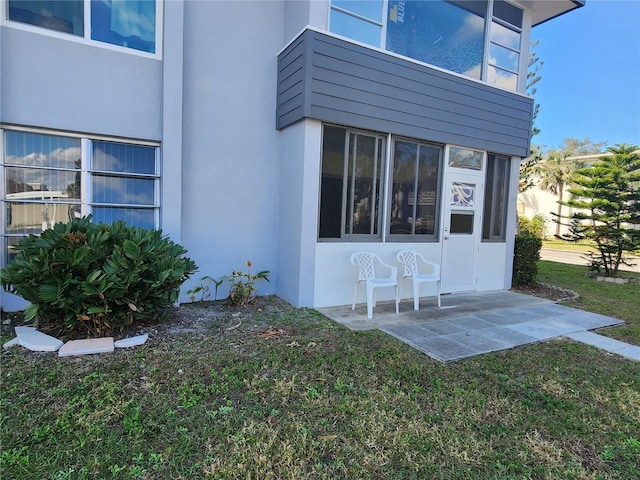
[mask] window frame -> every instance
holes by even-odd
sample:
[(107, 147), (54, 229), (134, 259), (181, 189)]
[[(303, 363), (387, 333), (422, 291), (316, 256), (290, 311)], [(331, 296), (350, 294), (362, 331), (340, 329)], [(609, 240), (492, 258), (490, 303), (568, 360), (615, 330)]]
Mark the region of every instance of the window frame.
[[(392, 136), (390, 152), (388, 160), (389, 168), (387, 196), (387, 215), (385, 221), (385, 229), (386, 241), (390, 243), (397, 243), (404, 242), (437, 243), (440, 237), (440, 233), (443, 179), (445, 164), (444, 166), (445, 149), (444, 145), (400, 136)], [(395, 161), (395, 144), (398, 142), (413, 143), (417, 145), (415, 168), (414, 169), (414, 192), (416, 192), (419, 179), (418, 175), (420, 154), (420, 147), (434, 148), (438, 149), (438, 171), (436, 181), (436, 196), (435, 201), (434, 234), (415, 233), (415, 222), (412, 226), (413, 233), (392, 233), (391, 229), (394, 175), (393, 177)], [(415, 198), (413, 207), (414, 215), (418, 207), (418, 202)]]
[[(161, 228), (161, 186), (162, 181), (161, 170), (161, 145), (157, 142), (76, 133), (63, 131), (24, 127), (0, 125), (0, 179), (2, 186), (0, 201), (1, 206), (0, 213), (0, 265), (6, 265), (9, 239), (15, 238), (19, 239), (29, 235), (25, 233), (7, 233), (7, 206), (13, 201), (7, 198), (8, 193), (6, 189), (7, 176), (7, 169), (11, 168), (40, 169), (54, 171), (74, 171), (80, 174), (80, 199), (70, 199), (48, 202), (57, 205), (73, 204), (79, 207), (79, 214), (83, 216), (91, 214), (94, 208), (126, 208), (132, 211), (147, 210), (153, 211), (154, 230)], [(80, 140), (80, 167), (72, 169), (64, 167), (54, 167), (35, 165), (7, 163), (6, 153), (6, 132), (21, 132), (31, 134)], [(152, 148), (154, 152), (154, 174), (118, 172), (92, 169), (93, 144), (97, 142), (115, 143), (119, 145)], [(120, 178), (147, 179), (153, 180), (153, 204), (117, 203), (93, 202), (92, 180), (95, 175), (102, 176), (106, 175)], [(22, 204), (42, 205), (43, 201), (35, 200), (18, 200)]]
[[(327, 30), (336, 35), (391, 53), (439, 68), (445, 71), (467, 78), (480, 81), (484, 83), (507, 91), (520, 92), (524, 87), (522, 79), (526, 64), (524, 60), (527, 52), (523, 52), (523, 47), (528, 39), (525, 36), (525, 10), (516, 3), (505, 0), (487, 0), (487, 6), (484, 16), (483, 49), (480, 72), (480, 78), (453, 71), (440, 66), (390, 51), (387, 47), (387, 31), (389, 19), (389, 0), (382, 0), (382, 21), (378, 22), (361, 15), (338, 6), (334, 6), (332, 0), (328, 0)], [(331, 28), (331, 16), (334, 11), (364, 22), (381, 27), (380, 39), (377, 45), (371, 45), (354, 38), (333, 32)], [(492, 45), (509, 50), (514, 53), (518, 54), (517, 72), (491, 61), (490, 54)], [(495, 23), (520, 35), (520, 45), (518, 49), (500, 43), (491, 39), (492, 25)], [(499, 1), (503, 1), (521, 12), (521, 26), (516, 25), (496, 15), (494, 5)], [(513, 89), (500, 85), (496, 82), (490, 82), (489, 73), (492, 68), (498, 71), (506, 72), (515, 76)], [(458, 8), (462, 8), (454, 3), (451, 3)], [(446, 0), (436, 0), (442, 2)]]
[[(445, 167), (445, 146), (441, 144), (417, 139), (370, 131), (327, 123), (323, 123), (322, 128), (320, 168), (318, 198), (317, 242), (322, 243), (356, 242), (387, 243), (407, 243), (411, 242), (430, 243), (435, 243), (439, 241), (440, 235), (442, 195), (441, 191)], [(393, 190), (393, 147), (396, 141), (414, 143), (420, 146), (438, 149), (438, 165), (434, 226), (433, 234), (418, 233), (400, 234), (390, 232), (391, 222), (391, 210)], [(382, 146), (378, 151), (383, 156), (380, 160), (380, 171), (378, 207), (377, 232), (368, 234), (350, 234), (346, 232), (347, 198), (347, 189), (351, 187), (347, 183), (349, 147), (349, 134), (361, 135), (373, 137), (382, 142)], [(326, 127), (341, 129), (345, 131), (342, 165), (342, 186), (340, 204), (340, 236), (321, 236), (323, 203), (324, 157), (325, 131)], [(419, 180), (418, 174), (420, 151), (417, 152), (414, 174), (414, 186)], [(414, 211), (418, 207), (414, 204)]]
[[(382, 242), (384, 223), (384, 208), (385, 202), (387, 166), (387, 136), (378, 132), (374, 132), (327, 123), (323, 124), (321, 145), (324, 145), (325, 127), (337, 128), (345, 131), (342, 165), (343, 170), (342, 177), (342, 187), (340, 212), (340, 237), (321, 237), (322, 182), (324, 177), (323, 163), (324, 149), (321, 147), (320, 178), (320, 183), (318, 209), (318, 230), (317, 241), (322, 242)], [(355, 177), (349, 182), (351, 175), (349, 171), (351, 154), (350, 149), (350, 139), (352, 135), (369, 137), (374, 138), (376, 143), (375, 150), (380, 158), (379, 169), (374, 168), (374, 173), (378, 172), (377, 185), (372, 192), (372, 196), (378, 195), (377, 208), (377, 220), (371, 219), (372, 232), (367, 234), (357, 233), (347, 233), (347, 215), (353, 217), (354, 207), (353, 197)], [(351, 192), (351, 199), (349, 203), (349, 192)], [(376, 158), (373, 163), (378, 163)]]
[(8, 0), (1, 0), (0, 11), (0, 25), (16, 29), (83, 44), (134, 55), (161, 60), (163, 49), (163, 32), (164, 0), (154, 0), (156, 5), (155, 18), (155, 53), (148, 52), (129, 47), (109, 43), (91, 38), (91, 0), (83, 0), (84, 10), (84, 18), (83, 22), (84, 32), (82, 36), (71, 33), (68, 33), (10, 19), (9, 16), (9, 4)]

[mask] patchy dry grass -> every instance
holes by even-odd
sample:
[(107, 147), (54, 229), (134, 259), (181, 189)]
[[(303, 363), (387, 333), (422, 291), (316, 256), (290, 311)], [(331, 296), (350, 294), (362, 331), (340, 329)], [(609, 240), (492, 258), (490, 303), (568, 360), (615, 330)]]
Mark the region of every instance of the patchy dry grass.
[(570, 341), (547, 342), (442, 365), (381, 332), (350, 332), (310, 309), (295, 309), (276, 299), (264, 298), (255, 309), (231, 310), (219, 302), (183, 306), (172, 324), (151, 329), (150, 343), (105, 355), (73, 358), (31, 353), (19, 348), (2, 351), (0, 472), (3, 479), (336, 479), (546, 479), (640, 479), (640, 365)]

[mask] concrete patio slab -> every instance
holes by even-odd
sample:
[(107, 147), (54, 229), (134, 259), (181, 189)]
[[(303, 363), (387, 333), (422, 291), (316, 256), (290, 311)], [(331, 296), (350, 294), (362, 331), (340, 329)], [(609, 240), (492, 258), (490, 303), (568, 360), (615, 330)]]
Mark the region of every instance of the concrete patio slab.
[(608, 337), (587, 331), (581, 331), (565, 335), (570, 339), (594, 346), (612, 353), (618, 354), (637, 361), (640, 361), (640, 347), (636, 346)]
[[(318, 309), (321, 313), (353, 330), (380, 329), (443, 363), (475, 355), (565, 336), (572, 337), (590, 330), (624, 324), (621, 320), (557, 304), (548, 300), (508, 291), (497, 291), (442, 295), (442, 309), (427, 302), (419, 311), (414, 311), (411, 304), (405, 300), (401, 301), (400, 314), (395, 314), (395, 302), (381, 302), (375, 307), (373, 319), (366, 319), (366, 305), (359, 305), (353, 312), (350, 306), (324, 308)], [(615, 344), (616, 351), (633, 359), (640, 355), (640, 347), (626, 344), (620, 345)], [(614, 348), (601, 342), (599, 348)]]

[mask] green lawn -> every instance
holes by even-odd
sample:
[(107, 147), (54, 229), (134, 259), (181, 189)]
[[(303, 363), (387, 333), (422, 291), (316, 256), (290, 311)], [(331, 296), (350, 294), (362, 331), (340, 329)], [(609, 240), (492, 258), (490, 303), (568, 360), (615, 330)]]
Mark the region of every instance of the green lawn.
[(561, 250), (582, 252), (597, 251), (594, 242), (573, 242), (550, 238), (543, 241), (542, 248), (546, 249)]
[[(640, 364), (567, 340), (557, 340), (484, 355), (444, 365), (379, 331), (351, 332), (310, 309), (295, 309), (274, 298), (263, 298), (257, 307), (236, 311), (217, 302), (195, 303), (181, 308), (191, 318), (202, 318), (205, 328), (191, 333), (170, 334), (160, 327), (145, 346), (99, 355), (62, 359), (51, 353), (37, 354), (18, 348), (1, 351), (0, 478), (7, 479), (451, 479), (640, 479)], [(629, 341), (638, 340), (638, 291), (619, 285), (589, 284), (578, 267), (540, 262), (540, 279), (576, 290), (583, 296), (576, 306), (622, 318), (630, 326), (606, 331)], [(259, 334), (270, 326), (287, 332), (280, 338), (265, 338)]]
[[(584, 276), (590, 270), (585, 266), (570, 265), (552, 262), (540, 261), (538, 265), (538, 281), (573, 290), (581, 296), (577, 301), (570, 304), (570, 306), (621, 319), (626, 321), (627, 325), (604, 330), (599, 332), (617, 339), (640, 345), (640, 283), (617, 284), (613, 283), (598, 282)], [(640, 279), (640, 275), (624, 271), (624, 276)]]

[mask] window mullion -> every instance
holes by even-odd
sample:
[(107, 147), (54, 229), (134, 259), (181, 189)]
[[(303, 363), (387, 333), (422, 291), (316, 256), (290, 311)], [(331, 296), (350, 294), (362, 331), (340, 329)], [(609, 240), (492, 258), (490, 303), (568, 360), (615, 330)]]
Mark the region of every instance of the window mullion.
[(493, 15), (493, 6), (494, 0), (487, 0), (487, 9), (485, 17), (484, 30), (484, 45), (483, 58), (481, 72), (481, 80), (486, 82), (488, 77), (488, 69), (490, 54), (490, 47), (491, 43), (490, 38), (491, 31), (490, 29), (492, 21)]
[(412, 210), (412, 215), (413, 219), (412, 223), (411, 234), (414, 235), (416, 234), (416, 228), (418, 208), (417, 207), (419, 202), (418, 193), (419, 168), (419, 164), (421, 145), (417, 144), (416, 155), (414, 166), (414, 204)]
[(355, 210), (354, 206), (355, 202), (355, 193), (357, 165), (357, 153), (358, 135), (353, 135), (354, 140), (352, 150), (350, 153), (350, 158), (352, 158), (352, 165), (350, 173), (351, 175), (351, 179), (349, 187), (350, 191), (349, 204), (349, 234), (353, 234), (353, 223)]
[(343, 151), (343, 176), (342, 199), (340, 234), (341, 237), (346, 234), (346, 213), (348, 210), (347, 199), (348, 197), (347, 192), (349, 187), (348, 178), (349, 154), (350, 156), (349, 147), (349, 142), (350, 134), (347, 132), (345, 136), (345, 143)]
[(382, 17), (381, 15), (382, 23), (381, 34), (380, 45), (382, 49), (386, 50), (386, 37), (388, 18), (388, 0), (383, 0), (382, 5)]
[(85, 138), (81, 140), (81, 193), (80, 197), (81, 205), (81, 212), (82, 216), (88, 216), (91, 212), (91, 207), (90, 203), (91, 193), (90, 171), (91, 159), (91, 141)]
[(84, 0), (84, 7), (83, 11), (84, 15), (84, 36), (85, 40), (91, 40), (91, 0)]

